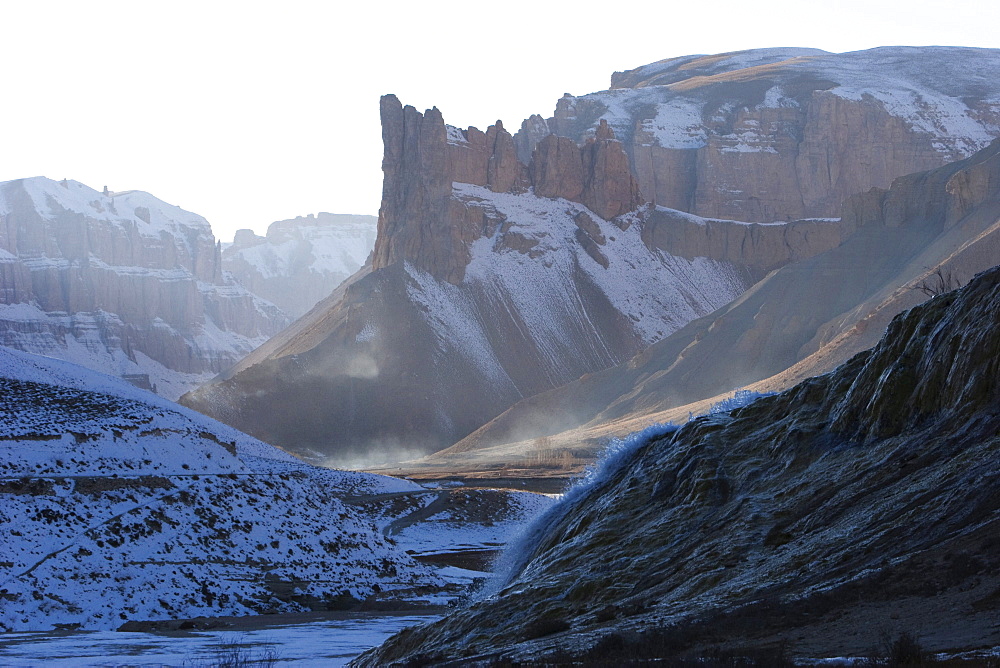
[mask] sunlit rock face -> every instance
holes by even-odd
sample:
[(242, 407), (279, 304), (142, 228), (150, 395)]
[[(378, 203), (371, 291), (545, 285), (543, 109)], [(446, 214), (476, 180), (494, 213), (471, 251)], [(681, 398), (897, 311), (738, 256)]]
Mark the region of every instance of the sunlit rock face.
[(276, 305), (292, 319), (300, 317), (329, 294), (342, 282), (362, 267), (374, 247), (377, 218), (373, 216), (323, 213), (271, 223), (264, 238), (256, 235), (250, 230), (237, 230), (233, 243), (222, 250), (222, 267), (242, 285), (254, 294)]
[(384, 96), (381, 108), (385, 154), (383, 165), (385, 177), (373, 266), (376, 270), (402, 260), (453, 284), (461, 283), (466, 267), (472, 259), (470, 244), (483, 237), (492, 237), (500, 220), (489, 218), (453, 195), (455, 183), (482, 187), (495, 194), (534, 194), (547, 198), (560, 198), (584, 205), (606, 221), (637, 209), (644, 202), (620, 144), (607, 124), (601, 125), (596, 135), (581, 145), (555, 137), (540, 143), (529, 164), (519, 162), (513, 139), (499, 121), (484, 133), (473, 127), (464, 130), (446, 125), (436, 107), (422, 114), (410, 106), (403, 107), (394, 96)]
[(205, 219), (139, 191), (101, 193), (75, 181), (58, 182), (38, 177), (0, 183), (0, 275), (4, 281), (0, 302), (0, 343), (14, 348), (70, 360), (95, 369), (126, 377), (171, 399), (236, 362), (289, 322), (279, 309), (244, 289), (223, 273), (221, 251)]
[(995, 74), (1000, 65), (1000, 50), (934, 47), (887, 47), (837, 55), (814, 49), (766, 49), (673, 58), (612, 75), (610, 90), (559, 100), (552, 118), (530, 117), (513, 139), (523, 160), (551, 133), (578, 141), (595, 134), (605, 121), (622, 142), (643, 196), (659, 205), (707, 217), (759, 222), (838, 216), (843, 199), (874, 186), (886, 189), (897, 176), (933, 168), (970, 155), (1000, 134), (1000, 87)]
[(798, 224), (743, 226), (744, 233), (677, 212), (661, 211), (647, 222), (645, 232), (655, 244), (670, 248), (682, 245), (707, 257), (722, 259), (750, 248), (760, 271), (768, 270), (776, 252), (780, 257), (806, 239), (816, 240), (822, 232), (844, 234), (843, 241), (826, 251), (808, 257), (801, 255), (763, 278), (737, 300), (648, 347), (625, 364), (579, 379), (544, 395), (523, 400), (452, 449), (474, 459), (474, 450), (529, 440), (584, 426), (595, 435), (590, 443), (573, 446), (597, 448), (602, 436), (600, 425), (639, 419), (756, 384), (769, 391), (786, 389), (807, 377), (827, 373), (876, 342), (892, 318), (927, 299), (926, 286), (933, 292), (956, 287), (1000, 261), (1000, 140), (968, 158), (932, 170), (899, 177), (888, 190), (872, 189), (845, 201), (841, 219), (805, 229)]
[(833, 372), (728, 413), (699, 418), (679, 428), (660, 429), (635, 439), (586, 486), (572, 493), (531, 530), (510, 556), (511, 572), (493, 594), (433, 624), (406, 631), (357, 661), (355, 665), (435, 664), (459, 660), (484, 665), (530, 662), (616, 663), (624, 659), (693, 658), (724, 649), (750, 655), (781, 645), (794, 655), (808, 657), (862, 655), (880, 642), (879, 634), (916, 633), (927, 650), (963, 651), (996, 645), (1000, 499), (995, 492), (1000, 473), (1000, 268), (993, 268), (959, 290), (936, 297), (894, 319), (877, 347), (859, 354)]

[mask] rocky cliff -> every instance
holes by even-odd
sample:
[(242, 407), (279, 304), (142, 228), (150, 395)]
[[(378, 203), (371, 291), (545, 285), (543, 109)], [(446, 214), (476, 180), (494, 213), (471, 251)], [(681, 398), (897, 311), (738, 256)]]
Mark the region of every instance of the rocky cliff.
[(403, 107), (395, 96), (387, 95), (381, 99), (381, 115), (385, 150), (383, 199), (373, 260), (375, 270), (403, 260), (439, 279), (461, 284), (466, 267), (472, 259), (470, 244), (480, 238), (491, 237), (502, 220), (488, 218), (482, 211), (453, 196), (453, 182), (486, 188), (490, 193), (525, 194), (530, 188), (535, 195), (547, 198), (560, 198), (581, 204), (606, 221), (636, 209), (644, 202), (620, 144), (606, 123), (581, 146), (570, 140), (556, 137), (540, 142), (527, 165), (519, 161), (512, 138), (499, 121), (484, 133), (474, 127), (464, 130), (445, 125), (441, 113), (435, 108), (422, 114), (410, 106)]
[(1000, 66), (1000, 50), (935, 47), (887, 47), (837, 55), (814, 49), (764, 49), (670, 59), (613, 75), (610, 90), (559, 100), (552, 118), (530, 117), (513, 138), (522, 161), (551, 133), (577, 141), (600, 134), (601, 124), (607, 123), (621, 140), (642, 193), (653, 203), (706, 217), (758, 222), (837, 216), (845, 198), (874, 186), (887, 188), (894, 178), (967, 157), (1000, 135), (1000, 88), (994, 75)]
[(781, 647), (799, 657), (860, 656), (880, 642), (879, 633), (915, 635), (926, 650), (958, 652), (998, 646), (998, 574), (1000, 434), (1000, 267), (986, 272), (958, 291), (939, 296), (895, 318), (876, 348), (859, 354), (837, 370), (737, 410), (638, 434), (620, 447), (588, 483), (568, 494), (510, 554), (510, 570), (489, 596), (433, 624), (404, 631), (355, 664), (485, 665), (536, 662), (552, 665), (686, 658), (696, 665), (699, 657), (753, 655), (766, 665), (780, 665), (765, 650)]
[[(719, 252), (716, 258), (670, 250), (670, 240), (646, 223), (670, 214), (644, 206), (622, 147), (607, 124), (583, 144), (553, 136), (540, 142), (527, 165), (518, 159), (512, 138), (499, 123), (484, 131), (448, 127), (436, 108), (421, 113), (388, 95), (382, 99), (385, 181), (372, 265), (291, 328), (240, 363), (221, 380), (183, 398), (184, 403), (299, 453), (324, 456), (349, 450), (417, 454), (449, 445), (520, 399), (622, 361), (691, 320), (730, 301), (759, 277), (760, 267), (744, 263), (736, 252)], [(714, 232), (735, 226), (734, 238), (756, 227), (715, 220)], [(813, 253), (832, 242), (818, 234)]]
[[(746, 385), (769, 391), (786, 389), (805, 378), (830, 371), (856, 353), (874, 344), (892, 317), (928, 298), (922, 285), (934, 291), (957, 286), (1000, 260), (1000, 141), (971, 157), (930, 171), (898, 178), (889, 190), (874, 189), (846, 201), (841, 220), (828, 226), (848, 236), (841, 244), (825, 252), (782, 266), (718, 312), (694, 321), (644, 351), (625, 364), (580, 379), (555, 390), (526, 399), (425, 465), (451, 470), (494, 465), (497, 460), (532, 458), (533, 439), (548, 438), (547, 446), (582, 451), (580, 440), (588, 440), (591, 450), (608, 437), (630, 429), (636, 420), (684, 418), (689, 414), (685, 404), (712, 399)], [(711, 220), (676, 225), (677, 214), (670, 214), (665, 234), (686, 236), (689, 227), (707, 257), (725, 257), (728, 235), (711, 235)], [(752, 252), (764, 261), (777, 237)], [(796, 239), (793, 226), (787, 226), (786, 239)], [(664, 226), (651, 226), (654, 237)]]
[(377, 219), (373, 216), (322, 213), (271, 223), (264, 238), (247, 229), (237, 231), (233, 243), (222, 250), (222, 267), (250, 292), (276, 305), (292, 319), (302, 316), (364, 264), (374, 245)]
[(140, 191), (103, 194), (75, 181), (57, 182), (41, 177), (0, 183), (0, 343), (18, 349), (61, 358), (132, 379), (173, 398), (233, 364), (288, 323), (286, 316), (271, 304), (251, 294), (223, 273), (221, 251), (206, 220)]
[[(234, 368), (225, 381), (187, 398), (191, 405), (300, 452), (373, 447), (370, 443), (418, 443), (417, 450), (431, 449), (470, 432), (514, 402), (615, 364), (736, 296), (767, 274), (793, 261), (797, 265), (856, 236), (854, 218), (835, 221), (844, 198), (915, 169), (933, 167), (970, 154), (1000, 132), (993, 82), (998, 51), (890, 48), (840, 55), (781, 49), (672, 60), (616, 79), (616, 88), (580, 98), (562, 98), (552, 119), (530, 118), (513, 137), (499, 122), (484, 131), (447, 126), (437, 108), (421, 113), (388, 95), (382, 99), (384, 189), (371, 268), (308, 319)], [(772, 345), (746, 339), (738, 350), (752, 365), (780, 370), (801, 359), (802, 334), (842, 312), (862, 285), (881, 252), (900, 259), (927, 238), (918, 234), (896, 241), (887, 237), (855, 242), (858, 271), (845, 285), (814, 300), (822, 314), (763, 321), (793, 333)], [(793, 291), (806, 291), (817, 282), (804, 268)], [(725, 389), (748, 381), (739, 362)], [(715, 371), (689, 384), (719, 385)], [(352, 376), (357, 360), (364, 360), (365, 378)], [(692, 361), (670, 371), (697, 374)], [(871, 285), (888, 286), (891, 278), (880, 274)], [(273, 419), (271, 402), (285, 407)]]

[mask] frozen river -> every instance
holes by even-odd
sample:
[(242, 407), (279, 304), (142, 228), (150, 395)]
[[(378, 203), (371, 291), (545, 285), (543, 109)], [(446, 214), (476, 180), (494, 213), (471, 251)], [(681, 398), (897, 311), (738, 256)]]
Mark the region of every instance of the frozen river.
[(439, 615), (373, 615), (352, 615), (350, 619), (314, 621), (307, 623), (269, 626), (260, 629), (231, 631), (221, 630), (164, 633), (120, 632), (12, 633), (0, 634), (0, 666), (182, 666), (191, 667), (215, 665), (230, 657), (257, 660), (273, 657), (276, 665), (317, 666), (340, 666), (404, 628), (433, 621)]

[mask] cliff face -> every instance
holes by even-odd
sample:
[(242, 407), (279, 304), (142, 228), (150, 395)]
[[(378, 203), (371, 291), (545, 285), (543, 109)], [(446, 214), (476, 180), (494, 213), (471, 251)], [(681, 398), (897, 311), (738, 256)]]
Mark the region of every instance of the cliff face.
[(447, 127), (436, 108), (422, 114), (387, 95), (382, 101), (385, 182), (372, 265), (275, 340), (244, 360), (222, 380), (185, 396), (183, 402), (268, 441), (309, 456), (324, 457), (408, 447), (407, 454), (422, 454), (451, 444), (516, 401), (620, 362), (691, 320), (732, 300), (754, 280), (756, 272), (732, 255), (715, 259), (666, 251), (643, 239), (646, 220), (656, 212), (644, 206), (621, 146), (608, 126), (582, 144), (554, 136), (541, 141), (528, 165), (518, 160), (514, 139), (498, 124), (485, 131)]
[(648, 246), (684, 257), (702, 257), (741, 264), (748, 267), (756, 280), (763, 278), (771, 271), (796, 261), (805, 259), (836, 247), (854, 231), (852, 225), (839, 219), (816, 219), (793, 221), (785, 223), (740, 223), (727, 220), (707, 219), (664, 207), (656, 207), (646, 216), (642, 237)]
[(603, 124), (596, 136), (580, 146), (570, 140), (554, 137), (539, 144), (528, 165), (519, 161), (513, 139), (499, 121), (484, 133), (473, 127), (463, 130), (446, 125), (436, 107), (422, 114), (410, 106), (403, 107), (393, 95), (382, 97), (381, 112), (385, 151), (383, 163), (384, 182), (378, 234), (372, 264), (376, 270), (404, 260), (416, 267), (452, 284), (461, 283), (471, 258), (470, 244), (481, 238), (492, 236), (499, 221), (489, 220), (452, 196), (454, 182), (484, 187), (493, 193), (522, 194), (532, 187), (538, 196), (579, 202), (606, 220), (637, 209), (644, 202), (630, 171), (626, 157), (609, 126)]
[[(768, 271), (770, 253), (794, 254), (801, 239), (818, 243), (846, 235), (842, 243), (826, 251), (782, 266), (718, 312), (694, 321), (640, 353), (628, 362), (523, 401), (449, 450), (426, 462), (427, 466), (450, 470), (456, 466), (489, 465), (497, 456), (512, 461), (530, 455), (531, 439), (549, 435), (563, 447), (579, 449), (587, 431), (591, 448), (634, 420), (668, 419), (654, 416), (745, 387), (781, 391), (808, 377), (827, 372), (876, 342), (891, 318), (927, 298), (920, 286), (936, 287), (940, 277), (950, 277), (951, 288), (1000, 261), (1000, 141), (964, 161), (897, 179), (889, 190), (875, 189), (847, 200), (839, 222), (815, 222), (809, 227), (758, 225), (713, 229), (714, 222), (661, 210), (646, 224), (646, 235), (669, 250), (676, 244), (717, 260), (745, 253), (760, 260), (755, 271)], [(670, 413), (670, 420), (686, 417), (687, 409)]]
[(362, 267), (372, 250), (376, 232), (376, 218), (371, 216), (321, 213), (272, 223), (265, 237), (259, 237), (250, 230), (237, 230), (234, 243), (222, 250), (222, 267), (250, 292), (276, 305), (292, 319), (300, 317), (333, 291), (337, 286)]
[(714, 55), (675, 58), (613, 75), (611, 89), (579, 97), (562, 97), (551, 119), (534, 116), (524, 122), (514, 141), (522, 156), (528, 155), (548, 133), (577, 140), (594, 135), (606, 121), (622, 141), (642, 193), (653, 203), (706, 217), (758, 222), (837, 216), (845, 198), (873, 187), (887, 188), (897, 176), (930, 169), (971, 155), (1000, 134), (1000, 89), (993, 74), (1000, 65), (999, 50), (932, 47), (889, 47), (836, 55), (813, 49), (762, 49)]
[[(998, 67), (998, 51), (929, 49), (878, 49), (852, 54), (780, 49), (677, 59), (617, 77), (613, 90), (559, 101), (554, 118), (530, 117), (514, 137), (499, 123), (484, 131), (447, 126), (437, 108), (422, 114), (391, 96), (382, 98), (384, 188), (371, 270), (331, 298), (311, 318), (239, 365), (224, 382), (188, 397), (190, 404), (288, 448), (332, 452), (341, 448), (322, 434), (338, 419), (337, 444), (362, 450), (376, 443), (418, 440), (423, 451), (450, 444), (519, 400), (612, 366), (737, 296), (756, 281), (792, 261), (801, 273), (774, 304), (806, 304), (804, 315), (772, 304), (746, 336), (734, 334), (711, 353), (715, 361), (739, 353), (731, 376), (710, 359), (704, 377), (695, 363), (710, 346), (701, 343), (693, 355), (683, 350), (694, 338), (664, 354), (678, 363), (642, 369), (665, 389), (635, 399), (657, 405), (724, 385), (724, 391), (786, 368), (819, 347), (812, 339), (830, 321), (896, 280), (891, 274), (937, 232), (855, 233), (860, 224), (851, 217), (835, 223), (843, 199), (894, 177), (968, 155), (1000, 132), (991, 74)], [(319, 379), (305, 367), (348, 369), (340, 359), (372, 359), (372, 378), (346, 380), (337, 370)], [(838, 277), (844, 267), (825, 261), (859, 269), (817, 297), (813, 270)], [(364, 397), (395, 397), (382, 415), (378, 398), (358, 405), (347, 399), (359, 382), (371, 384)], [(839, 258), (803, 263), (857, 236), (851, 251)], [(720, 332), (737, 332), (738, 318), (754, 318), (744, 305)], [(268, 402), (287, 400), (289, 413), (272, 418)], [(600, 392), (602, 400), (631, 385), (624, 381)], [(680, 376), (681, 395), (664, 384)], [(570, 422), (600, 403), (587, 402)], [(296, 400), (300, 385), (314, 390)], [(384, 336), (405, 338), (385, 347)], [(887, 253), (898, 265), (879, 261)]]
[(223, 275), (220, 250), (205, 219), (136, 191), (104, 195), (74, 181), (56, 182), (39, 177), (0, 184), (0, 268), (4, 284), (0, 309), (0, 342), (10, 347), (71, 360), (86, 366), (154, 385), (166, 396), (176, 397), (192, 385), (223, 370), (279, 330), (288, 320), (277, 308), (251, 294)]
[(717, 650), (747, 652), (784, 643), (794, 656), (859, 656), (879, 642), (878, 633), (916, 632), (927, 649), (952, 652), (995, 646), (1000, 640), (996, 630), (1000, 501), (994, 491), (1000, 476), (1000, 383), (1000, 269), (991, 269), (960, 290), (936, 298), (896, 318), (876, 348), (859, 354), (837, 370), (732, 412), (697, 419), (680, 428), (662, 429), (631, 440), (588, 485), (570, 493), (510, 555), (510, 574), (497, 593), (430, 625), (408, 630), (357, 661), (357, 665), (386, 665), (418, 659), (427, 666), (439, 662), (593, 662), (700, 656)]

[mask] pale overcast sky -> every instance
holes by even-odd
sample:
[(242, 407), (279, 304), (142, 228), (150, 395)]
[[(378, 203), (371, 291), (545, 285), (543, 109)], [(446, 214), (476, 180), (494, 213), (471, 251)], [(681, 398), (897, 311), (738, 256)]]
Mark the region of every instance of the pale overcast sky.
[(499, 118), (513, 132), (531, 112), (549, 116), (564, 91), (579, 95), (608, 87), (610, 73), (673, 56), (775, 46), (802, 46), (841, 52), (886, 45), (1000, 46), (1000, 3), (977, 0), (890, 2), (852, 0), (835, 2), (639, 2), (619, 0), (602, 4), (511, 0), (504, 2), (337, 2), (87, 1), (0, 0), (1, 105), (0, 181), (36, 175), (75, 179), (98, 189), (141, 189), (208, 218), (218, 238), (228, 241), (241, 226), (263, 233), (271, 221), (319, 211), (377, 214), (381, 189), (378, 96), (390, 92), (421, 110), (437, 105), (450, 125), (486, 127)]

